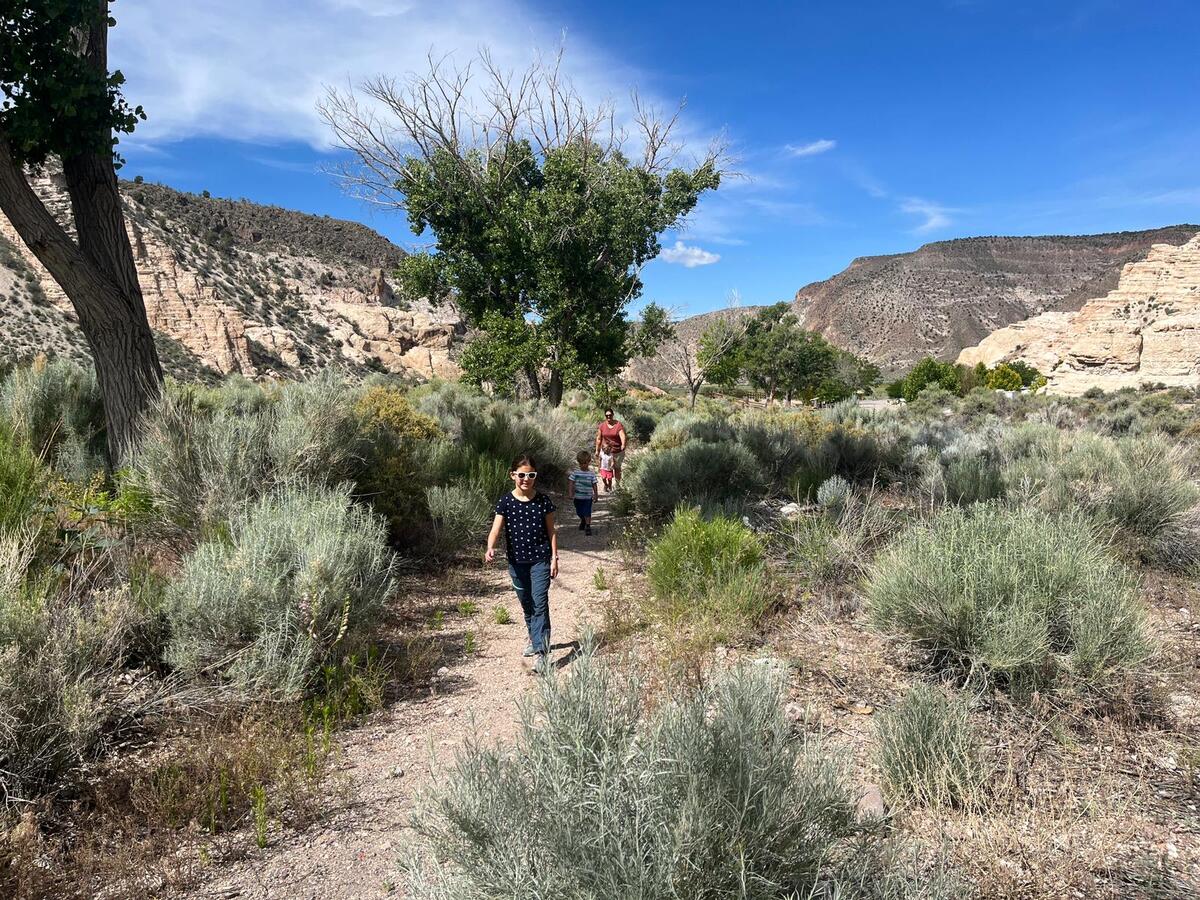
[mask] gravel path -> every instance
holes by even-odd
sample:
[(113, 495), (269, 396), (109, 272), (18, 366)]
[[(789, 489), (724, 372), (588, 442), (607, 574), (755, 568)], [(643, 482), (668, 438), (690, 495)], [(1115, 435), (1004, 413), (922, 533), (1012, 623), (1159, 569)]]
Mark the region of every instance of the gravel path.
[[(504, 563), (497, 561), (449, 604), (438, 638), (457, 649), (446, 655), (430, 689), (417, 697), (395, 702), (361, 726), (340, 734), (341, 787), (331, 778), (329, 804), (336, 811), (307, 831), (278, 835), (268, 847), (232, 864), (221, 864), (219, 874), (186, 895), (193, 897), (248, 898), (372, 898), (401, 896), (397, 859), (407, 839), (406, 828), (416, 794), (435, 768), (447, 765), (473, 726), (486, 741), (505, 741), (516, 732), (517, 700), (536, 682), (521, 652), (528, 641), (518, 603), (510, 587)], [(570, 667), (583, 626), (600, 619), (591, 602), (600, 594), (593, 581), (596, 568), (603, 567), (610, 576), (620, 565), (612, 545), (617, 525), (609, 518), (603, 496), (597, 505), (592, 538), (577, 530), (569, 498), (555, 498), (559, 509), (560, 574), (551, 587), (554, 663), (561, 668)], [(480, 612), (467, 623), (453, 609), (464, 599), (474, 600)], [(499, 603), (509, 608), (514, 624), (496, 625), (491, 611)], [(467, 627), (480, 648), (469, 656), (461, 651)]]

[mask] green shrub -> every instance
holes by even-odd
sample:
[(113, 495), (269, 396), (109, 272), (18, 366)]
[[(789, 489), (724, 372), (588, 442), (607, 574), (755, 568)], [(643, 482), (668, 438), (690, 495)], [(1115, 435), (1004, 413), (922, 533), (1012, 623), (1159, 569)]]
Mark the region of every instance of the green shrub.
[(693, 440), (681, 446), (644, 455), (631, 461), (623, 485), (636, 511), (657, 518), (665, 518), (680, 505), (715, 503), (740, 500), (760, 494), (764, 485), (757, 461), (745, 447), (732, 443), (709, 443)]
[(862, 496), (849, 492), (837, 508), (828, 508), (817, 514), (803, 513), (783, 528), (781, 537), (790, 570), (810, 584), (835, 584), (860, 578), (865, 572), (873, 554), (896, 530), (895, 516), (877, 503), (871, 495)]
[(414, 820), (421, 842), (406, 857), (407, 897), (446, 900), (507, 896), (595, 898), (668, 898), (916, 897), (921, 891), (902, 874), (883, 867), (879, 832), (856, 822), (853, 797), (834, 765), (797, 741), (781, 708), (779, 684), (763, 672), (738, 670), (688, 696), (666, 700), (646, 713), (636, 684), (621, 681), (586, 653), (574, 664), (570, 677), (544, 679), (536, 705), (525, 705), (516, 744), (507, 750), (472, 740)]
[(740, 523), (723, 517), (705, 520), (697, 509), (682, 509), (660, 537), (648, 549), (647, 573), (652, 592), (641, 603), (645, 620), (662, 625), (673, 642), (696, 649), (735, 640), (757, 624), (775, 602), (773, 586), (764, 561), (764, 549), (760, 540)]
[(821, 484), (817, 492), (817, 502), (820, 507), (835, 514), (839, 513), (844, 507), (851, 493), (851, 484), (839, 475), (834, 475)]
[(0, 537), (25, 531), (40, 532), (47, 518), (47, 492), (48, 477), (41, 463), (26, 443), (15, 440), (10, 431), (0, 423)]
[(1191, 480), (1181, 451), (1161, 436), (1150, 435), (1112, 439), (1086, 433), (1065, 434), (1047, 426), (1027, 426), (1012, 433), (1006, 453), (1012, 460), (1004, 472), (1009, 491), (1050, 512), (1082, 511), (1094, 520), (1102, 535), (1114, 534), (1121, 548), (1138, 560), (1184, 572), (1193, 571), (1200, 563), (1200, 490)]
[(191, 391), (168, 392), (148, 417), (138, 446), (130, 458), (126, 482), (151, 500), (151, 512), (144, 524), (157, 532), (182, 535), (191, 540), (222, 526), (253, 501), (276, 486), (297, 481), (331, 485), (360, 478), (364, 467), (367, 433), (355, 409), (354, 392), (334, 376), (323, 375), (310, 381), (285, 384), (274, 401), (254, 411), (223, 407), (209, 408)]
[(728, 422), (687, 410), (678, 410), (668, 414), (660, 421), (651, 441), (651, 447), (655, 450), (667, 450), (677, 448), (693, 440), (709, 443), (729, 442), (736, 439), (735, 431)]
[(7, 797), (29, 799), (30, 793), (57, 783), (82, 764), (100, 739), (107, 716), (101, 697), (107, 678), (123, 659), (126, 639), (137, 618), (128, 590), (87, 588), (86, 573), (74, 572), (62, 579), (32, 570), (33, 549), (26, 539), (0, 534), (0, 789)]
[(880, 626), (902, 632), (933, 652), (935, 661), (972, 677), (1007, 685), (1018, 693), (1061, 688), (1101, 691), (1134, 672), (1149, 656), (1152, 648), (1132, 577), (1093, 536), (1087, 524), (1077, 517), (1053, 518), (1037, 511), (979, 504), (969, 508), (947, 508), (928, 524), (911, 527), (877, 558), (871, 569), (867, 590), (873, 617)]
[(929, 356), (919, 361), (904, 379), (901, 393), (904, 399), (910, 402), (916, 399), (923, 391), (932, 386), (937, 386), (950, 393), (957, 393), (960, 389), (960, 380), (958, 372), (953, 364), (935, 360)]
[(104, 412), (94, 373), (69, 360), (57, 359), (49, 362), (40, 358), (30, 365), (14, 369), (0, 385), (0, 415), (9, 422), (14, 438), (26, 444), (36, 455), (53, 462), (61, 446), (71, 445), (74, 452), (87, 458), (86, 468), (102, 468), (105, 436)]
[(311, 486), (288, 486), (264, 497), (232, 521), (228, 538), (214, 537), (202, 543), (185, 561), (179, 577), (168, 589), (165, 608), (172, 636), (165, 657), (172, 666), (192, 677), (208, 672), (222, 675), (247, 692), (292, 696), (303, 694), (322, 665), (353, 652), (375, 623), (383, 603), (393, 588), (394, 561), (385, 547), (384, 525), (370, 511), (351, 503), (347, 491)]
[(434, 486), (426, 488), (426, 498), (433, 525), (433, 543), (437, 551), (444, 555), (452, 555), (473, 542), (480, 542), (491, 519), (494, 500), (477, 487), (467, 484)]
[(895, 801), (912, 800), (928, 806), (975, 806), (980, 804), (986, 775), (979, 739), (969, 719), (969, 706), (964, 700), (945, 691), (916, 683), (902, 701), (880, 717), (878, 731), (878, 763), (883, 774), (883, 787)]
[(1007, 364), (1001, 363), (989, 372), (986, 379), (986, 387), (991, 390), (1016, 391), (1022, 389), (1023, 383), (1021, 374), (1015, 369)]

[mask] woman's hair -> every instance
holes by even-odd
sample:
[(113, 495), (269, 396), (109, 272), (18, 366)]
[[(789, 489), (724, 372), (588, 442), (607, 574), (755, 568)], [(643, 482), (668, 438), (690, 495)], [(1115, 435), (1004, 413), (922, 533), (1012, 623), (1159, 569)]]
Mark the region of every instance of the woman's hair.
[(532, 455), (526, 454), (519, 454), (513, 461), (510, 467), (510, 471), (515, 471), (523, 465), (527, 465), (536, 470), (537, 465)]
[(585, 465), (591, 462), (592, 456), (590, 452), (582, 449), (577, 455), (576, 460), (580, 465)]
[(603, 411), (606, 416), (611, 413), (615, 414), (613, 409), (611, 408), (607, 408)]

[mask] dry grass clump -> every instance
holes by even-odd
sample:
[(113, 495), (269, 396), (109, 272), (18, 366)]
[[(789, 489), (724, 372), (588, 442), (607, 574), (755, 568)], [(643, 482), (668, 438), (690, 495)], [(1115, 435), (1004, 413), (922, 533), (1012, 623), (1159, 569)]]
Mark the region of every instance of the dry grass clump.
[(1019, 694), (1062, 689), (1086, 693), (1107, 691), (1137, 672), (1153, 651), (1144, 609), (1137, 598), (1133, 576), (1095, 539), (1087, 523), (1077, 517), (1055, 518), (1034, 510), (980, 504), (966, 509), (948, 508), (927, 524), (910, 527), (882, 552), (871, 568), (867, 588), (872, 615), (880, 627), (902, 632), (932, 652), (935, 661), (974, 681), (995, 682)]
[(763, 671), (738, 670), (687, 697), (667, 700), (646, 713), (637, 683), (620, 679), (585, 652), (569, 677), (546, 679), (535, 703), (524, 705), (521, 732), (513, 747), (496, 749), (471, 742), (429, 798), (415, 823), (422, 840), (412, 851), (406, 863), (408, 897), (450, 900), (506, 895), (594, 898), (830, 898), (947, 896), (941, 882), (922, 882), (889, 866), (881, 833), (856, 820), (853, 796), (834, 765), (814, 747), (799, 743), (781, 708), (779, 684)]
[(878, 728), (878, 761), (883, 774), (885, 790), (897, 801), (911, 800), (928, 806), (975, 807), (982, 803), (983, 787), (987, 774), (983, 761), (979, 739), (969, 719), (969, 704), (960, 697), (924, 684), (915, 684), (903, 700), (881, 717)]

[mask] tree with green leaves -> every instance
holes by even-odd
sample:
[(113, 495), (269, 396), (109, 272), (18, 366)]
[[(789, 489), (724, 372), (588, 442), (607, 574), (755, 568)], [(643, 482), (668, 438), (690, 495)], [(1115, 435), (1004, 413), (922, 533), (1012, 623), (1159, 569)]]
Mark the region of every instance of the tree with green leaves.
[[(91, 351), (105, 408), (110, 462), (117, 466), (136, 440), (140, 417), (161, 391), (162, 373), (139, 284), (117, 186), (116, 135), (130, 133), (144, 115), (140, 107), (130, 107), (121, 94), (122, 74), (108, 71), (107, 34), (113, 23), (106, 0), (0, 0), (0, 174), (0, 207), (26, 245), (60, 285), (71, 302)], [(56, 159), (61, 161), (63, 179), (71, 204), (74, 232), (53, 217), (31, 186), (25, 170), (39, 171)]]
[(788, 303), (781, 302), (760, 310), (749, 323), (739, 356), (743, 375), (755, 386), (766, 392), (768, 401), (772, 403), (781, 392), (789, 401), (796, 396), (808, 401), (814, 396), (819, 386), (833, 375), (839, 351), (827, 342), (820, 334), (803, 329)]
[(903, 381), (902, 395), (905, 400), (912, 401), (928, 386), (935, 384), (952, 393), (961, 394), (961, 383), (958, 371), (953, 364), (936, 360), (930, 357), (925, 357), (917, 363)]
[(989, 390), (1018, 391), (1023, 387), (1022, 378), (1018, 371), (1009, 365), (1001, 362), (987, 374), (986, 385)]
[[(627, 306), (642, 293), (641, 269), (660, 253), (659, 235), (682, 225), (702, 194), (720, 185), (720, 149), (715, 147), (689, 167), (675, 166), (678, 150), (671, 139), (676, 117), (664, 120), (633, 98), (637, 141), (627, 141), (618, 127), (612, 105), (589, 106), (561, 73), (561, 55), (516, 75), (504, 73), (484, 51), (471, 66), (457, 71), (430, 57), (427, 71), (400, 81), (382, 76), (364, 84), (359, 93), (330, 90), (320, 110), (353, 161), (338, 172), (351, 192), (406, 214), (413, 233), (435, 238), (435, 252), (406, 259), (399, 276), (404, 292), (437, 301), (450, 294), (478, 333), (462, 362), (469, 379), (511, 384), (522, 375), (535, 396), (559, 404), (565, 386), (618, 373), (628, 361), (631, 344)], [(625, 152), (635, 142), (639, 152), (635, 159)], [(513, 346), (507, 341), (519, 333), (525, 336)]]

